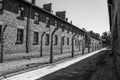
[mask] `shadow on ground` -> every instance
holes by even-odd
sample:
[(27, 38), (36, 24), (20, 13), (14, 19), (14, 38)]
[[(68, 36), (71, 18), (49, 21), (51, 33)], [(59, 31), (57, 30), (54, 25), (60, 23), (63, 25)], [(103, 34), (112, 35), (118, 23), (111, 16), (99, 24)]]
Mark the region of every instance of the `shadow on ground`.
[(39, 79), (37, 80), (118, 80), (116, 79), (115, 70), (113, 64), (113, 56), (111, 54), (111, 50), (104, 50), (93, 56), (85, 59), (66, 68), (53, 73), (49, 75)]

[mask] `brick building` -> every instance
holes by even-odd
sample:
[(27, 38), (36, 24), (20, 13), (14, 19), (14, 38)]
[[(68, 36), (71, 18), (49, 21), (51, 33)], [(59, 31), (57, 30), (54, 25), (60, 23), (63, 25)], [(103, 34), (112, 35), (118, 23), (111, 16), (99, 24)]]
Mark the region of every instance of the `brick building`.
[[(88, 49), (88, 46), (90, 50), (93, 51), (100, 49), (102, 46), (100, 38), (100, 36), (95, 35), (98, 33), (95, 33), (91, 31), (87, 31), (85, 37), (85, 44)], [(98, 34), (98, 35), (99, 35), (100, 34)]]
[[(0, 3), (0, 32), (1, 34), (3, 28), (7, 23), (7, 27), (4, 33), (4, 54), (22, 53), (39, 52), (41, 51), (41, 46), (42, 48), (43, 56), (44, 54), (48, 54), (50, 53), (51, 41), (51, 35), (53, 35), (53, 53), (58, 54), (56, 53), (61, 53), (61, 49), (64, 52), (71, 52), (71, 48), (72, 38), (75, 34), (77, 34), (74, 39), (75, 44), (73, 45), (75, 46), (74, 49), (76, 51), (81, 51), (82, 49), (82, 43), (84, 46), (84, 40), (85, 32), (74, 25), (68, 22), (65, 16), (62, 12), (62, 17), (58, 16), (52, 14), (51, 4), (47, 5), (49, 6), (44, 5), (43, 8), (41, 8), (35, 5), (35, 4), (34, 0), (33, 3), (29, 2), (26, 0), (1, 0)], [(54, 34), (53, 32), (54, 30)], [(63, 19), (64, 18), (66, 19)]]
[(92, 51), (94, 51), (100, 49), (101, 43), (100, 45), (100, 40), (98, 39), (94, 39), (96, 38), (91, 37), (91, 45)]
[(109, 13), (110, 27), (112, 42), (111, 41), (112, 45), (112, 51), (114, 54), (115, 62), (117, 66), (115, 67), (117, 67), (117, 71), (118, 71), (120, 77), (120, 26), (119, 28), (120, 24), (120, 0), (108, 0), (108, 7)]

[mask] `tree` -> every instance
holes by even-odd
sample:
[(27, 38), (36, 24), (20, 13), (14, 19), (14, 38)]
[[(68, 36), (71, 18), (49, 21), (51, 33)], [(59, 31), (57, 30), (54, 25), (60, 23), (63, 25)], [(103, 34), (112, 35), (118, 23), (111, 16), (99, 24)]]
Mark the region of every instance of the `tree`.
[(111, 38), (109, 33), (105, 31), (105, 32), (102, 33), (102, 43), (104, 47), (106, 46), (110, 46), (111, 44)]

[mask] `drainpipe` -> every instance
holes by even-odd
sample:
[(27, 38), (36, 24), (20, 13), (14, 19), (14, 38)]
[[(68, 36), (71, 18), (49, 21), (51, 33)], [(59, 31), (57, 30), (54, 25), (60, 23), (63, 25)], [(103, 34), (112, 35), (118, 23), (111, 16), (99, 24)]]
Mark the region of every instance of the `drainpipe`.
[(26, 53), (29, 53), (29, 36), (30, 24), (31, 15), (33, 4), (31, 4), (29, 11), (29, 13), (27, 19), (26, 34)]
[(74, 34), (72, 37), (72, 53), (71, 57), (74, 57), (74, 37), (78, 34)]
[(41, 39), (40, 50), (40, 57), (42, 57), (43, 56), (42, 51), (42, 47), (43, 43), (42, 45), (43, 37), (44, 36), (46, 32), (43, 32), (42, 36), (41, 34)]
[(58, 30), (58, 27), (56, 27), (53, 31), (51, 35), (51, 39), (50, 50), (50, 63), (54, 62), (53, 61), (53, 37), (54, 33)]
[(1, 35), (1, 52), (0, 59), (0, 63), (4, 62), (3, 61), (4, 56), (3, 55), (4, 43), (4, 33), (7, 27), (7, 23), (2, 30)]

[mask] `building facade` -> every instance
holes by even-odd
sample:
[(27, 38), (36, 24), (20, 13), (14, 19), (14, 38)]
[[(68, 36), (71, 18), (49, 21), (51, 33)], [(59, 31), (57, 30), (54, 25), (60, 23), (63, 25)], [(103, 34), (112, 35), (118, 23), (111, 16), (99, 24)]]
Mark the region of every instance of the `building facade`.
[[(51, 12), (37, 6), (25, 0), (1, 0), (0, 3), (0, 33), (2, 33), (2, 31), (5, 25), (7, 25), (7, 26), (4, 33), (4, 54), (24, 53), (39, 52), (42, 50), (43, 55), (48, 54), (50, 53), (51, 43), (53, 46), (53, 53), (56, 54), (64, 52), (70, 52), (71, 54), (71, 50), (72, 44), (71, 46), (73, 35), (74, 37), (74, 51), (81, 51), (83, 47), (84, 43), (84, 40), (85, 32), (74, 25), (61, 18), (57, 16), (52, 14)], [(53, 34), (53, 39), (51, 39), (51, 38)], [(51, 41), (51, 40), (53, 40), (52, 44)], [(1, 34), (0, 36), (1, 38)]]
[(98, 39), (92, 38), (91, 36), (91, 47), (92, 51), (95, 51), (101, 48), (100, 40)]
[(120, 0), (108, 0), (108, 7), (109, 13), (110, 27), (111, 33), (112, 43), (111, 41), (112, 47), (112, 53), (114, 53), (115, 63), (115, 64), (117, 68), (117, 70), (119, 74), (118, 74), (120, 78)]
[(100, 41), (101, 41), (100, 38), (100, 36), (96, 36), (97, 33), (91, 32), (92, 31), (87, 31), (85, 37), (85, 44), (87, 49), (88, 47), (88, 52), (93, 51), (95, 51), (101, 48), (103, 47), (100, 45), (102, 45)]

